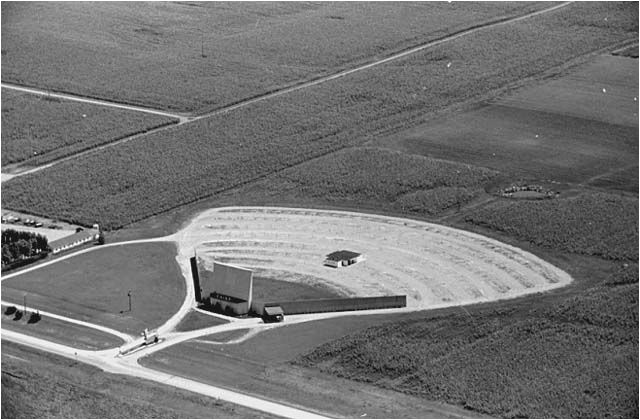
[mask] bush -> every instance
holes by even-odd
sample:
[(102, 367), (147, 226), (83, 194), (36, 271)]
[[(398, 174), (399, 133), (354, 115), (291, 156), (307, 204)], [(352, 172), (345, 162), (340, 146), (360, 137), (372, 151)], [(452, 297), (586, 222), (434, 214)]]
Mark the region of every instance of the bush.
[(18, 309), (14, 306), (8, 306), (5, 311), (5, 315), (10, 315), (14, 314), (17, 310)]
[(23, 312), (19, 310), (16, 310), (14, 316), (14, 321), (16, 321), (20, 320), (23, 316)]
[(40, 312), (32, 312), (28, 321), (29, 324), (33, 324), (39, 322), (41, 319), (41, 315), (38, 313)]

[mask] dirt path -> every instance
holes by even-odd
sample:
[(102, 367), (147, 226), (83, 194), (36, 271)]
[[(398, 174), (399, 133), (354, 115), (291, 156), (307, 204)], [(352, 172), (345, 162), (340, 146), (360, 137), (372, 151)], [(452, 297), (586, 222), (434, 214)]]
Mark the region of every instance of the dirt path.
[(130, 105), (108, 100), (95, 99), (78, 95), (66, 93), (59, 93), (46, 90), (9, 83), (2, 82), (0, 85), (3, 88), (19, 91), (36, 95), (44, 96), (85, 103), (140, 112), (175, 118), (181, 121), (186, 121), (187, 116), (181, 114), (173, 113), (146, 107)]
[[(502, 19), (469, 28), (433, 41), (426, 42), (417, 46), (382, 59), (378, 60), (330, 75), (293, 85), (251, 98), (241, 100), (238, 102), (198, 116), (194, 115), (190, 116), (170, 113), (154, 109), (134, 106), (103, 100), (96, 100), (71, 94), (51, 93), (50, 95), (66, 99), (151, 113), (179, 118), (179, 125), (185, 124), (218, 115), (222, 115), (240, 108), (321, 84), (397, 60), (435, 46), (488, 29), (517, 22), (544, 14), (552, 12), (569, 5), (573, 2), (564, 2), (557, 5), (517, 17)], [(20, 172), (13, 173), (10, 177), (3, 174), (0, 182), (4, 182), (14, 177), (36, 172), (62, 162), (104, 149), (108, 147), (112, 147), (143, 136), (156, 133), (177, 126), (170, 125), (129, 137), (69, 156), (56, 160), (45, 165), (36, 167)], [(7, 83), (2, 83), (2, 87), (20, 90), (31, 93), (49, 95), (49, 92), (33, 88), (25, 87)]]

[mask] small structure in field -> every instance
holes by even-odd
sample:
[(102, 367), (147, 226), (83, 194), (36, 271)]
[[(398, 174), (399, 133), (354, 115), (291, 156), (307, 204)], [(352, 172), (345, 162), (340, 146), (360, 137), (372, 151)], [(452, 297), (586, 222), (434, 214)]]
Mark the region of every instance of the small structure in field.
[(359, 262), (364, 260), (364, 256), (362, 254), (350, 251), (344, 250), (340, 250), (327, 255), (325, 260), (324, 265), (330, 266), (336, 268), (343, 266), (348, 266)]
[(279, 306), (265, 306), (263, 312), (262, 318), (264, 323), (278, 322), (282, 322), (284, 319), (284, 313), (283, 309)]

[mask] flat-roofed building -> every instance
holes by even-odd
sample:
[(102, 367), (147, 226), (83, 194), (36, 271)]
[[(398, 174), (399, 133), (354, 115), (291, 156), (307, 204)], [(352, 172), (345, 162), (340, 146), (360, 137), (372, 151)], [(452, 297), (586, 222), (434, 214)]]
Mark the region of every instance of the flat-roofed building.
[(336, 268), (343, 266), (348, 266), (359, 262), (364, 260), (364, 256), (362, 254), (346, 250), (340, 250), (327, 255), (325, 260), (324, 265), (330, 266)]

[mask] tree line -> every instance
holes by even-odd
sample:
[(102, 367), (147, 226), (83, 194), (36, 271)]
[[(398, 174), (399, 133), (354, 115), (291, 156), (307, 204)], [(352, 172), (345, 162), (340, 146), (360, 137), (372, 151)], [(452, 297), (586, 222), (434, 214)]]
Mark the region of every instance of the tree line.
[(46, 254), (50, 251), (47, 238), (43, 235), (25, 231), (19, 231), (11, 229), (3, 230), (1, 235), (2, 247), (2, 267), (18, 261), (32, 258)]

